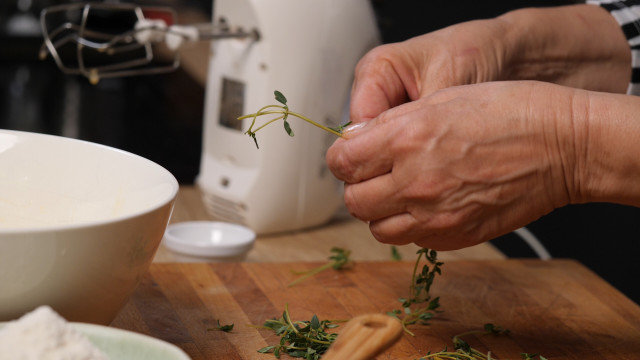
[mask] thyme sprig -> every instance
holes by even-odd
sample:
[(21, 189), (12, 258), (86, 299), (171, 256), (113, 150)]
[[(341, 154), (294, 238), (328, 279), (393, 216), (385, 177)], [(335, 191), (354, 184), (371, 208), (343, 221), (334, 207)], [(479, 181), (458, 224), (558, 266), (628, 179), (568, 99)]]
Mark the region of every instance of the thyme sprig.
[(258, 350), (259, 353), (273, 353), (276, 358), (280, 358), (281, 354), (285, 354), (295, 358), (303, 358), (307, 360), (318, 360), (327, 351), (330, 346), (337, 338), (338, 334), (328, 332), (328, 330), (338, 327), (338, 323), (347, 321), (345, 320), (319, 320), (315, 313), (310, 321), (293, 321), (288, 308), (288, 304), (286, 304), (285, 309), (281, 317), (277, 319), (266, 320), (262, 328), (273, 330), (275, 334), (281, 337), (278, 344), (265, 347)]
[[(290, 116), (296, 117), (337, 136), (342, 138), (342, 129), (349, 124), (347, 124), (333, 128), (325, 126), (301, 114), (291, 111), (288, 106), (286, 97), (279, 91), (275, 90), (274, 92), (275, 100), (283, 105), (268, 105), (261, 108), (255, 113), (244, 115), (237, 119), (240, 120), (251, 118), (253, 119), (249, 128), (245, 133), (253, 139), (258, 149), (259, 148), (256, 136), (257, 132), (270, 124), (279, 120), (283, 120), (284, 129), (289, 136), (293, 137), (294, 133), (287, 119)], [(275, 116), (259, 126), (256, 125), (257, 117), (266, 116), (268, 115), (273, 115)]]
[[(425, 324), (434, 316), (440, 306), (439, 301), (439, 297), (431, 297), (430, 290), (436, 275), (440, 275), (443, 262), (437, 261), (437, 251), (424, 248), (417, 251), (418, 257), (415, 262), (409, 291), (410, 295), (408, 298), (400, 298), (402, 309), (394, 309), (386, 314), (395, 317), (401, 321), (404, 331), (414, 337), (414, 333), (408, 330), (407, 326), (418, 323)], [(419, 265), (423, 257), (427, 260), (427, 264), (423, 265), (422, 270), (418, 272)]]
[(310, 270), (304, 271), (292, 271), (295, 275), (301, 275), (287, 286), (291, 287), (321, 272), (332, 268), (335, 270), (340, 270), (349, 266), (354, 262), (349, 258), (352, 251), (336, 247), (334, 247), (329, 251), (333, 254), (328, 258), (329, 262), (318, 267)]
[[(509, 330), (499, 326), (490, 323), (484, 324), (484, 330), (479, 330), (469, 331), (461, 334), (455, 335), (452, 339), (454, 350), (452, 351), (446, 348), (440, 352), (430, 353), (418, 359), (419, 360), (435, 359), (436, 360), (492, 360), (490, 359), (498, 360), (492, 356), (490, 351), (486, 354), (485, 354), (471, 347), (468, 342), (462, 339), (462, 337), (473, 335), (505, 335), (509, 333)], [(544, 357), (540, 357), (540, 360), (546, 360)], [(535, 360), (532, 358), (524, 358), (530, 360)]]

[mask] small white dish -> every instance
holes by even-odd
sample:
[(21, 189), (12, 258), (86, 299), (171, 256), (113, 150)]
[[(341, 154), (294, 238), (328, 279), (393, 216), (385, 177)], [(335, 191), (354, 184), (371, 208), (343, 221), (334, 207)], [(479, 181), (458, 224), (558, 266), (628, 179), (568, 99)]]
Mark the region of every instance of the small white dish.
[[(190, 358), (186, 353), (176, 346), (167, 342), (145, 335), (125, 330), (104, 326), (81, 323), (70, 323), (75, 329), (86, 336), (92, 344), (104, 353), (109, 359), (146, 360), (150, 359), (157, 360), (190, 360)], [(0, 323), (1, 328), (7, 323)]]
[(167, 227), (164, 238), (165, 244), (168, 248), (176, 252), (183, 254), (200, 257), (226, 258), (241, 257), (245, 255), (252, 248), (255, 241), (256, 233), (245, 226), (223, 222), (201, 221), (191, 221), (171, 224)]

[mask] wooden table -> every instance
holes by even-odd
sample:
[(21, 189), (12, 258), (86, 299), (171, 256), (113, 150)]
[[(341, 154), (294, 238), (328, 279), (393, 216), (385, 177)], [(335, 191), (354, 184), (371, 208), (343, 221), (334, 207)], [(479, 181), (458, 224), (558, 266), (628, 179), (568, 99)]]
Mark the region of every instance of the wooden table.
[[(274, 359), (272, 354), (259, 354), (255, 351), (278, 340), (267, 331), (248, 327), (245, 324), (261, 324), (266, 318), (279, 317), (287, 302), (294, 320), (309, 320), (314, 312), (322, 319), (343, 319), (366, 313), (380, 313), (399, 307), (396, 298), (407, 295), (412, 268), (411, 262), (360, 262), (351, 270), (325, 272), (292, 288), (286, 286), (294, 278), (289, 269), (309, 269), (315, 264), (303, 263), (153, 264), (149, 273), (113, 325), (151, 335), (178, 345), (194, 359)], [(377, 359), (414, 359), (430, 351), (438, 351), (447, 346), (451, 349), (450, 338), (456, 334), (481, 328), (488, 321), (511, 329), (510, 336), (469, 336), (471, 345), (500, 359), (520, 359), (520, 352), (540, 353), (550, 360), (640, 359), (640, 308), (590, 271), (574, 261), (498, 260), (494, 261), (454, 261), (444, 264), (442, 277), (437, 279), (431, 293), (441, 297), (442, 312), (428, 326), (414, 326), (415, 337), (403, 336), (397, 344)], [(236, 324), (233, 332), (206, 331), (218, 321)]]
[[(337, 246), (352, 250), (353, 258), (360, 261), (369, 260), (382, 261), (390, 259), (390, 247), (375, 240), (370, 233), (367, 224), (352, 218), (347, 215), (333, 221), (326, 225), (302, 231), (280, 234), (259, 236), (253, 249), (244, 261), (253, 262), (325, 261), (332, 246)], [(172, 216), (171, 222), (177, 222), (199, 220), (213, 220), (206, 211), (202, 201), (200, 190), (194, 186), (181, 186)], [(443, 260), (482, 259), (490, 260), (495, 259), (503, 259), (504, 255), (498, 250), (489, 244), (482, 244), (469, 248), (440, 254)], [(201, 262), (210, 260), (177, 254), (161, 245), (154, 260), (156, 262)], [(412, 259), (418, 249), (416, 245), (408, 245), (399, 248), (400, 253), (407, 259)]]

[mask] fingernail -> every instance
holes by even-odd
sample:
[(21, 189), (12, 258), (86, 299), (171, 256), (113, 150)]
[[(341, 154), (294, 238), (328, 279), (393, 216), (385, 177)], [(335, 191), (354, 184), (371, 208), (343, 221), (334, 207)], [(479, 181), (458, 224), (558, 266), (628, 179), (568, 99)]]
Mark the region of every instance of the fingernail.
[(344, 138), (348, 138), (347, 139), (352, 137), (363, 128), (368, 123), (364, 122), (360, 122), (360, 123), (353, 124), (348, 126), (343, 129), (342, 133)]

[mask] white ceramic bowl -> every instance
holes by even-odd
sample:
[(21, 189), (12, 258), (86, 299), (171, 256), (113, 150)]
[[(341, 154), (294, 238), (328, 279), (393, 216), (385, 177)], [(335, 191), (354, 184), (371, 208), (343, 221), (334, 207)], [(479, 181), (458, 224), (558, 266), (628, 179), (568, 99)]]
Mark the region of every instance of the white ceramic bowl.
[(186, 222), (176, 223), (169, 225), (166, 231), (164, 240), (167, 247), (173, 251), (191, 256), (213, 258), (221, 260), (228, 259), (236, 260), (243, 258), (254, 245), (256, 236), (255, 232), (244, 226), (240, 225), (222, 222), (200, 221)]
[(116, 149), (87, 142), (54, 136), (12, 131), (0, 130), (0, 321), (14, 319), (40, 305), (49, 305), (68, 320), (106, 324), (112, 321), (147, 270), (163, 236), (178, 188), (177, 180), (164, 168), (144, 158)]

